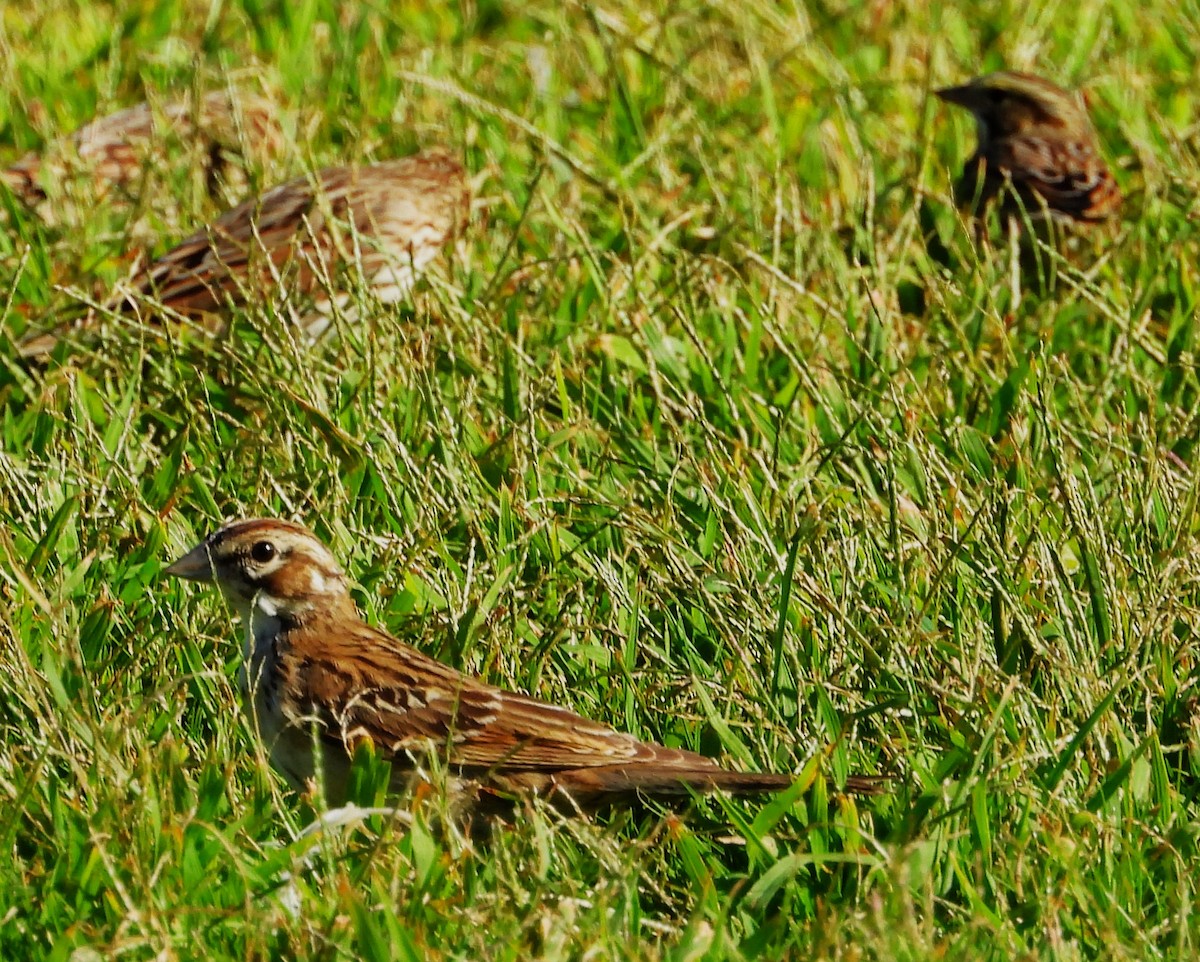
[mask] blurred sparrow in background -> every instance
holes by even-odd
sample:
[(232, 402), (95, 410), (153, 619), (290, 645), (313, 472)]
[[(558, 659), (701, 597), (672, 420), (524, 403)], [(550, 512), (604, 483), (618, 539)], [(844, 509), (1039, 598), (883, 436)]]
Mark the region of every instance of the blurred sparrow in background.
[(89, 214), (98, 200), (138, 200), (144, 180), (165, 168), (169, 146), (176, 146), (192, 161), (191, 166), (203, 171), (209, 192), (218, 197), (244, 193), (246, 162), (260, 168), (283, 151), (285, 143), (277, 106), (265, 97), (223, 89), (201, 97), (198, 103), (191, 97), (155, 106), (146, 102), (93, 121), (61, 140), (52, 142), (40, 153), (32, 152), (0, 173), (0, 181), (49, 223), (57, 219), (53, 201), (63, 193), (63, 184), (76, 174), (87, 180), (85, 209)]
[(332, 300), (343, 308), (352, 297), (344, 274), (357, 265), (377, 297), (386, 304), (404, 299), (418, 275), (465, 224), (469, 211), (469, 189), (462, 165), (443, 150), (433, 150), (399, 160), (358, 167), (334, 167), (290, 181), (231, 210), (159, 258), (131, 280), (132, 291), (121, 298), (120, 307), (136, 313), (165, 311), (196, 319), (257, 297), (269, 297), (282, 285), (311, 299), (313, 310), (300, 318), (300, 325), (311, 337), (318, 337), (331, 323)]
[[(343, 800), (354, 744), (365, 738), (393, 765), (393, 788), (403, 790), (423, 764), (439, 759), (456, 777), (455, 787), (471, 801), (500, 803), (513, 794), (538, 793), (570, 805), (592, 807), (634, 797), (683, 796), (693, 791), (768, 792), (788, 788), (795, 780), (789, 775), (726, 771), (705, 756), (641, 741), (553, 705), (488, 685), (432, 659), (362, 620), (348, 591), (348, 580), (329, 550), (306, 528), (280, 520), (245, 520), (224, 526), (165, 570), (172, 576), (217, 584), (245, 626), (243, 682), (256, 726), (274, 764), (298, 790), (322, 785), (330, 802)], [(847, 790), (869, 792), (878, 788), (872, 779), (851, 778)]]
[[(399, 160), (360, 167), (334, 167), (292, 180), (234, 208), (156, 260), (118, 288), (108, 308), (148, 319), (166, 314), (197, 321), (222, 315), (230, 306), (297, 293), (304, 299), (304, 311), (295, 317), (302, 331), (317, 339), (331, 324), (335, 307), (354, 320), (352, 277), (346, 276), (357, 269), (382, 303), (393, 303), (405, 298), (419, 274), (467, 223), (471, 193), (462, 165), (443, 150), (432, 150)], [(17, 345), (23, 357), (38, 357), (51, 352), (64, 332), (89, 326), (97, 320), (95, 312), (51, 330), (27, 334)]]
[(964, 85), (935, 91), (942, 100), (970, 109), (976, 120), (978, 140), (976, 152), (967, 162), (955, 192), (958, 204), (979, 212), (999, 195), (1001, 213), (1006, 217), (1019, 217), (1022, 207), (1032, 219), (1048, 214), (1055, 219), (1089, 223), (1104, 220), (1118, 209), (1123, 198), (1097, 148), (1095, 135), (1082, 97), (1037, 76), (1015, 72), (999, 72), (980, 77)]

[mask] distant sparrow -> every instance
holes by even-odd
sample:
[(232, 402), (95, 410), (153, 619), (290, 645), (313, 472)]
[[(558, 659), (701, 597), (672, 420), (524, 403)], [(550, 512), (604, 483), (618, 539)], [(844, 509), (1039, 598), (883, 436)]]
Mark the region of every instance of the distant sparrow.
[(166, 143), (176, 142), (187, 151), (195, 151), (205, 170), (209, 191), (214, 194), (238, 167), (235, 160), (245, 153), (259, 164), (282, 152), (284, 142), (277, 106), (261, 96), (221, 90), (207, 94), (196, 104), (192, 97), (154, 107), (145, 102), (88, 123), (63, 140), (49, 144), (42, 153), (30, 153), (0, 173), (0, 178), (16, 196), (38, 211), (47, 222), (56, 219), (47, 198), (67, 176), (75, 171), (90, 178), (89, 201), (133, 195), (146, 176), (156, 172), (164, 165)]
[(160, 306), (185, 317), (200, 318), (257, 297), (269, 297), (281, 282), (312, 299), (314, 309), (300, 320), (302, 329), (317, 338), (330, 324), (332, 290), (339, 307), (351, 300), (343, 274), (357, 264), (382, 303), (395, 303), (406, 295), (418, 275), (466, 222), (469, 208), (469, 189), (462, 166), (445, 151), (433, 150), (399, 160), (358, 167), (334, 167), (293, 180), (231, 210), (166, 253), (131, 281), (133, 292), (120, 303), (125, 309), (154, 311)]
[[(696, 753), (643, 742), (557, 706), (483, 683), (429, 657), (362, 620), (349, 593), (347, 578), (328, 549), (307, 529), (285, 521), (260, 519), (234, 522), (216, 532), (166, 569), (168, 575), (217, 584), (245, 627), (242, 680), (256, 725), (274, 765), (299, 789), (322, 783), (331, 802), (343, 799), (354, 744), (365, 738), (393, 765), (394, 788), (403, 788), (429, 758), (439, 759), (458, 780), (456, 787), (474, 802), (484, 803), (530, 793), (588, 808), (634, 797), (687, 796), (689, 791), (770, 792), (791, 786), (791, 775), (733, 772)], [(869, 792), (877, 789), (872, 779), (851, 778), (847, 790)]]
[(967, 162), (955, 192), (957, 203), (980, 210), (999, 196), (1001, 213), (1006, 217), (1018, 217), (1022, 208), (1035, 220), (1047, 213), (1054, 219), (1087, 223), (1102, 221), (1119, 209), (1122, 196), (1097, 148), (1095, 135), (1082, 98), (1044, 79), (1026, 73), (1000, 72), (976, 78), (967, 84), (935, 91), (942, 100), (968, 108), (976, 119), (978, 142), (976, 152)]

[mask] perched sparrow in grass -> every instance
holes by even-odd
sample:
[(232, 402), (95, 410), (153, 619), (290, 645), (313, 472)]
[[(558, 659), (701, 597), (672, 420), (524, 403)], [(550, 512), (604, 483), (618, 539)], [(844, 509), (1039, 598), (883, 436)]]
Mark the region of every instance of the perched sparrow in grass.
[[(643, 742), (554, 705), (488, 685), (424, 655), (362, 620), (348, 591), (348, 580), (329, 550), (306, 528), (280, 520), (245, 520), (223, 527), (166, 569), (169, 575), (217, 584), (245, 626), (243, 679), (258, 728), (275, 766), (298, 788), (323, 781), (330, 800), (343, 797), (353, 744), (367, 738), (393, 766), (397, 787), (407, 784), (423, 760), (438, 759), (460, 780), (458, 787), (481, 802), (531, 792), (589, 808), (629, 797), (687, 796), (689, 791), (770, 792), (793, 784), (791, 775), (730, 772), (699, 754)], [(853, 778), (845, 786), (852, 791), (873, 791), (872, 780)]]
[(160, 306), (185, 317), (198, 318), (267, 294), (283, 283), (312, 299), (314, 310), (299, 321), (309, 335), (318, 337), (330, 323), (331, 293), (340, 307), (350, 299), (343, 274), (356, 264), (380, 301), (391, 303), (404, 298), (419, 273), (466, 222), (469, 206), (469, 190), (462, 166), (445, 152), (434, 150), (399, 160), (360, 167), (335, 167), (291, 181), (235, 208), (158, 259), (131, 282), (135, 292), (123, 301), (125, 308), (155, 310)]
[(48, 221), (56, 219), (48, 198), (72, 172), (89, 177), (88, 202), (115, 197), (134, 197), (146, 177), (158, 172), (166, 163), (165, 145), (174, 141), (186, 152), (194, 151), (203, 166), (209, 190), (215, 195), (226, 180), (241, 174), (239, 161), (244, 153), (259, 164), (282, 151), (284, 143), (277, 106), (261, 96), (217, 90), (202, 97), (197, 104), (191, 97), (154, 107), (146, 102), (91, 122), (59, 142), (50, 143), (42, 154), (30, 153), (0, 173), (0, 178), (16, 196), (35, 209)]
[[(290, 181), (238, 206), (160, 257), (119, 289), (109, 304), (110, 309), (140, 316), (165, 314), (197, 321), (220, 316), (227, 307), (276, 294), (296, 292), (303, 298), (305, 310), (296, 319), (309, 337), (318, 338), (331, 323), (335, 305), (353, 320), (351, 271), (359, 271), (383, 303), (400, 301), (411, 288), (417, 276), (466, 223), (469, 211), (469, 188), (463, 167), (444, 151), (432, 150), (400, 160), (359, 167), (334, 167)], [(90, 315), (52, 330), (30, 332), (17, 346), (24, 357), (37, 357), (51, 352), (65, 330), (84, 328), (96, 320)]]
[(999, 195), (1002, 215), (1019, 217), (1022, 207), (1032, 219), (1048, 214), (1055, 219), (1089, 223), (1103, 220), (1116, 211), (1123, 198), (1097, 148), (1095, 135), (1082, 98), (1048, 81), (1026, 73), (998, 72), (936, 92), (941, 99), (970, 109), (977, 123), (978, 147), (966, 165), (956, 189), (957, 203), (980, 210)]

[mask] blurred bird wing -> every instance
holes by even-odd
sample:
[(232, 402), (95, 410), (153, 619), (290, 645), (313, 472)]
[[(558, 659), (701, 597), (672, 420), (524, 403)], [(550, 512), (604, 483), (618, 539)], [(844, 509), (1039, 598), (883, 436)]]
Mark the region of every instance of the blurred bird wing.
[(0, 179), (15, 196), (23, 202), (32, 206), (46, 197), (45, 191), (40, 183), (42, 160), (36, 153), (30, 152), (0, 172)]
[[(226, 300), (243, 301), (246, 287), (254, 282), (256, 270), (280, 271), (303, 246), (324, 272), (334, 262), (352, 263), (360, 259), (369, 279), (389, 264), (420, 269), (463, 224), (469, 205), (469, 192), (462, 166), (443, 151), (433, 151), (400, 160), (361, 168), (335, 167), (290, 182), (227, 212), (210, 227), (193, 235), (151, 265), (133, 284), (137, 290), (182, 313), (212, 311), (222, 308)], [(315, 272), (302, 257), (300, 289), (311, 289)]]
[(150, 265), (142, 275), (134, 280), (134, 288), (181, 312), (215, 310), (223, 307), (226, 299), (244, 300), (246, 286), (252, 281), (252, 271), (269, 263), (277, 269), (283, 267), (293, 254), (294, 242), (304, 230), (306, 221), (313, 209), (313, 192), (306, 179), (293, 181), (232, 209), (207, 228), (196, 233)]
[(1025, 136), (1001, 141), (996, 144), (995, 162), (999, 169), (1009, 171), (1017, 188), (1026, 187), (1044, 199), (1049, 209), (1083, 220), (1102, 220), (1120, 203), (1121, 195), (1106, 164), (1090, 143), (1078, 139), (1059, 145), (1046, 139)]

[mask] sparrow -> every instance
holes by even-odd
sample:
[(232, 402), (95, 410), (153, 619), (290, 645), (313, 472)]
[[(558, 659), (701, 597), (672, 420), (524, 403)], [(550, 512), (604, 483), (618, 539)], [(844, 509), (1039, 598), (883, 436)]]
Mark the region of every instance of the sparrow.
[[(241, 681), (253, 720), (272, 762), (292, 786), (302, 791), (323, 785), (330, 804), (342, 802), (354, 747), (365, 738), (393, 765), (393, 789), (404, 790), (430, 758), (439, 759), (456, 780), (455, 788), (476, 805), (533, 794), (544, 796), (567, 811), (590, 809), (634, 798), (687, 798), (694, 792), (760, 793), (787, 789), (795, 780), (788, 774), (735, 772), (700, 754), (644, 742), (558, 706), (488, 684), (433, 659), (360, 618), (345, 573), (327, 547), (305, 527), (283, 520), (255, 519), (232, 522), (214, 533), (165, 569), (168, 575), (201, 582), (215, 582), (245, 627)], [(878, 789), (874, 779), (852, 777), (845, 786), (848, 791), (870, 793)]]
[(1100, 153), (1083, 98), (1031, 73), (1002, 71), (977, 78), (968, 83), (935, 91), (940, 99), (969, 109), (976, 120), (978, 147), (966, 164), (955, 190), (957, 204), (979, 211), (999, 196), (1001, 215), (1007, 218), (1020, 218), (1022, 209), (1034, 220), (1047, 216), (1062, 222), (1092, 223), (1103, 221), (1118, 210), (1123, 197)]
[(31, 152), (0, 173), (0, 178), (12, 193), (51, 223), (55, 218), (47, 193), (74, 171), (87, 173), (93, 185), (89, 200), (133, 195), (145, 176), (166, 163), (162, 145), (169, 137), (198, 152), (210, 193), (218, 196), (220, 187), (234, 175), (243, 152), (259, 163), (282, 152), (284, 141), (277, 107), (268, 99), (250, 94), (223, 90), (205, 94), (197, 103), (192, 97), (170, 102), (156, 108), (145, 102), (88, 123), (60, 141), (49, 144), (43, 153)]
[(364, 277), (382, 303), (402, 301), (420, 273), (467, 222), (470, 192), (462, 165), (443, 150), (430, 150), (407, 158), (360, 167), (336, 166), (294, 179), (232, 209), (166, 253), (133, 278), (114, 305), (127, 311), (160, 310), (197, 320), (268, 293), (286, 279), (313, 302), (313, 309), (300, 319), (300, 326), (315, 339), (331, 324), (332, 302), (342, 307), (352, 298), (342, 275), (353, 265), (360, 265)]

